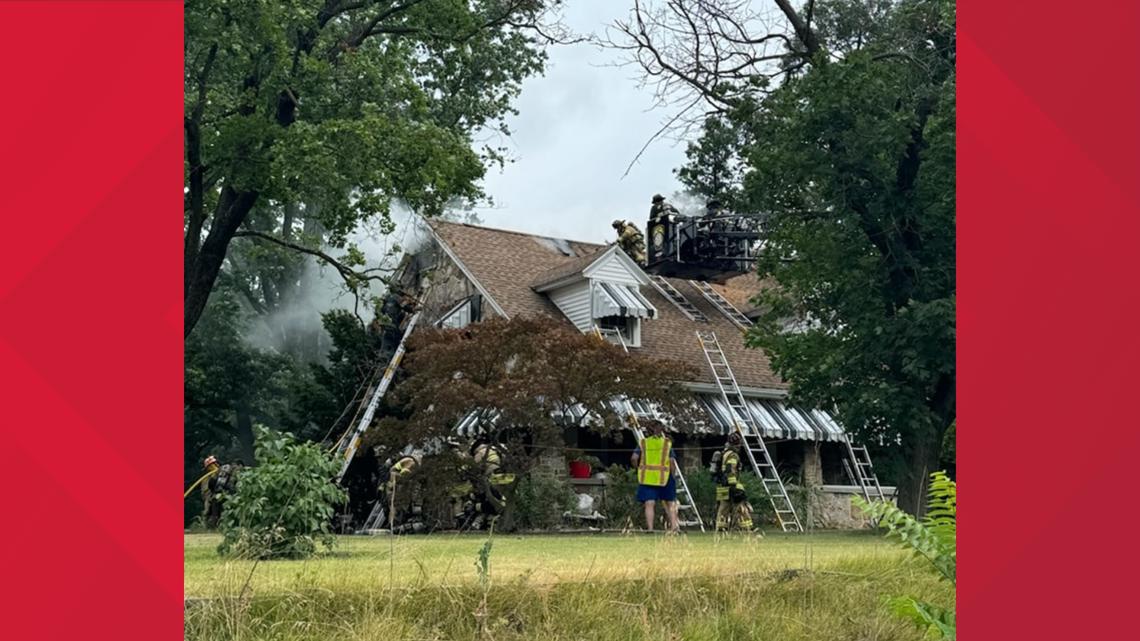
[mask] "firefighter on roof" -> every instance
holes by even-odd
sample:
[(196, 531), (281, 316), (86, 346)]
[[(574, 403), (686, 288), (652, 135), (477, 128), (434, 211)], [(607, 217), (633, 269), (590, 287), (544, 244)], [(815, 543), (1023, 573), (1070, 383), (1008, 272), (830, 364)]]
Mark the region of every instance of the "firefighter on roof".
[(743, 486), (738, 477), (740, 470), (740, 457), (738, 451), (743, 439), (738, 431), (734, 431), (729, 436), (724, 450), (714, 454), (711, 471), (717, 484), (716, 490), (717, 510), (715, 527), (718, 532), (728, 530), (735, 527), (747, 532), (752, 530), (752, 510)]
[(618, 234), (618, 243), (624, 251), (640, 265), (644, 266), (646, 263), (646, 248), (644, 238), (640, 231), (634, 223), (619, 219), (613, 221), (612, 225)]

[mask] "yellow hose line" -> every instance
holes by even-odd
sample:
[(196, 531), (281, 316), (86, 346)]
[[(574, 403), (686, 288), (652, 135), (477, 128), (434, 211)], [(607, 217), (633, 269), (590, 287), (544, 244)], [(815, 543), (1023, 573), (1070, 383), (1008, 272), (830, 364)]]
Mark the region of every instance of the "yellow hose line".
[(191, 492), (203, 481), (217, 472), (215, 471), (208, 471), (198, 479), (188, 488), (184, 494), (184, 499), (188, 497)]

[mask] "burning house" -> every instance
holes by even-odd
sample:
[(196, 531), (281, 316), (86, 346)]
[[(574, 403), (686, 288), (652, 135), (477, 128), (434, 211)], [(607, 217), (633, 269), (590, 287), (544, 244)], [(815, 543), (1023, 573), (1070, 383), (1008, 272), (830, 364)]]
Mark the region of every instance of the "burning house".
[[(727, 279), (722, 285), (647, 274), (616, 245), (601, 245), (458, 223), (430, 221), (430, 242), (415, 254), (406, 257), (396, 279), (403, 290), (417, 293), (421, 300), (419, 324), (455, 329), (493, 317), (512, 318), (540, 315), (556, 318), (584, 333), (598, 330), (630, 351), (691, 364), (698, 374), (683, 384), (694, 394), (707, 420), (700, 425), (680, 426), (674, 439), (682, 470), (703, 467), (742, 413), (762, 436), (762, 445), (779, 475), (819, 489), (810, 524), (817, 527), (858, 527), (863, 519), (851, 506), (850, 496), (867, 494), (865, 451), (849, 443), (844, 429), (825, 412), (786, 404), (788, 385), (773, 372), (764, 353), (744, 346), (743, 330), (758, 313), (749, 302), (763, 287), (754, 275), (746, 274)], [(568, 446), (597, 451), (602, 464), (627, 464), (636, 439), (627, 432), (621, 446), (584, 430), (566, 435)], [(597, 491), (598, 479), (570, 479), (580, 492)], [(714, 355), (699, 335), (716, 337), (719, 356)], [(895, 489), (887, 486), (878, 490), (889, 497)], [(630, 405), (639, 415), (653, 410)], [(732, 388), (726, 391), (726, 373), (729, 368)]]

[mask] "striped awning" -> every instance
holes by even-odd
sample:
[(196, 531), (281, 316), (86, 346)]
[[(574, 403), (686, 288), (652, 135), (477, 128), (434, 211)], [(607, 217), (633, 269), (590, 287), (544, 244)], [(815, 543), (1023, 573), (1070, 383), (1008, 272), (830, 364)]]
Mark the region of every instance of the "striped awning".
[[(845, 437), (844, 429), (825, 412), (818, 410), (808, 410), (788, 405), (778, 400), (749, 398), (746, 402), (754, 420), (761, 427), (764, 438), (838, 442), (842, 442)], [(712, 434), (727, 434), (734, 428), (729, 408), (719, 394), (698, 394), (698, 405), (711, 420), (705, 424), (694, 426), (697, 433)], [(481, 409), (469, 412), (457, 424), (455, 430), (458, 435), (469, 438), (477, 436), (498, 422), (499, 414), (492, 410)], [(638, 417), (643, 419), (655, 416), (661, 419), (668, 429), (680, 429), (687, 432), (682, 426), (672, 425), (671, 416), (659, 414), (645, 402), (631, 401), (633, 408)], [(586, 409), (579, 405), (568, 410), (570, 422), (583, 425)], [(626, 410), (624, 402), (616, 399), (609, 403), (615, 413), (624, 414)]]
[[(787, 405), (778, 400), (749, 398), (745, 401), (754, 421), (761, 427), (764, 438), (840, 442), (846, 437), (843, 428), (825, 412), (818, 410), (807, 410)], [(733, 427), (732, 412), (719, 394), (699, 394), (698, 398), (701, 405), (712, 419), (717, 431), (727, 434)]]
[(652, 319), (657, 317), (657, 311), (654, 306), (645, 299), (636, 288), (619, 284), (597, 281), (593, 289), (592, 313), (594, 318), (600, 318), (610, 316), (635, 317)]

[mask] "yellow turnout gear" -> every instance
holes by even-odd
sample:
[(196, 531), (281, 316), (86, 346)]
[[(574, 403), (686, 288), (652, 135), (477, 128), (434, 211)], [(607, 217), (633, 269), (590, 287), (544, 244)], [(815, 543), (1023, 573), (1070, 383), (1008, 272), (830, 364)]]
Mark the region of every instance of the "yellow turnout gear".
[(670, 471), (670, 455), (671, 441), (664, 436), (648, 436), (640, 444), (640, 454), (638, 464), (638, 482), (642, 485), (663, 487), (668, 483)]

